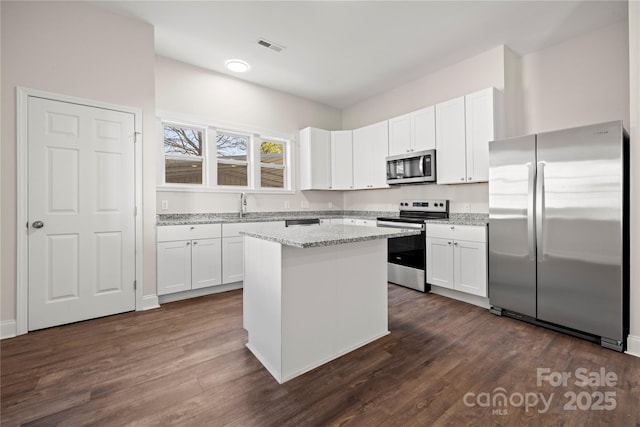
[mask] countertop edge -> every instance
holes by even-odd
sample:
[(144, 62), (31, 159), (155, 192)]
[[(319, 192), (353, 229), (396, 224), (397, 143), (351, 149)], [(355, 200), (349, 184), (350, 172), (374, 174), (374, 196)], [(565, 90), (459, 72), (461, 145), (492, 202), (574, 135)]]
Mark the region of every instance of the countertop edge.
[[(389, 232), (385, 234), (377, 235), (376, 234), (361, 236), (330, 238), (326, 238), (314, 241), (296, 241), (285, 237), (272, 234), (266, 234), (263, 232), (245, 231), (241, 231), (240, 234), (251, 237), (284, 245), (303, 249), (307, 248), (331, 246), (345, 244), (398, 237), (416, 235), (420, 234), (421, 230), (415, 230), (393, 229), (393, 232)], [(352, 227), (366, 227), (364, 226), (349, 226)]]

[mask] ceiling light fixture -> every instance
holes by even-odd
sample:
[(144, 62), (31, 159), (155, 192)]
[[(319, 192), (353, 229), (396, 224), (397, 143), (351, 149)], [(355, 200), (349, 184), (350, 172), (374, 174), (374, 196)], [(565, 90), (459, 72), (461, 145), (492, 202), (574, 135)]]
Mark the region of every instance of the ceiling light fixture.
[(241, 73), (248, 71), (250, 68), (249, 64), (244, 61), (236, 59), (232, 59), (225, 62), (226, 67), (231, 71)]

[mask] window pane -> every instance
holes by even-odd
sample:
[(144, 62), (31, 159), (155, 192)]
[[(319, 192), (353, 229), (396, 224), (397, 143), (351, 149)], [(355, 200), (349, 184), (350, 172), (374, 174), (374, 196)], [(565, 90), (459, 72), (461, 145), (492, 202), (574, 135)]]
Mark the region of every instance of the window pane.
[(282, 165), (284, 164), (284, 144), (276, 142), (267, 141), (263, 141), (260, 146), (260, 159), (261, 163), (268, 163)]
[(261, 167), (261, 187), (266, 188), (284, 188), (284, 169), (277, 168)]
[(187, 158), (183, 159), (165, 159), (165, 183), (202, 184), (202, 162), (197, 159), (190, 159)]
[(218, 185), (239, 186), (248, 186), (247, 171), (247, 165), (238, 165), (232, 164), (218, 163), (218, 171), (217, 173)]
[(202, 156), (202, 140), (203, 134), (201, 130), (192, 129), (173, 125), (164, 125), (164, 153), (179, 154), (193, 156)]
[(218, 133), (217, 138), (217, 158), (247, 161), (247, 148), (249, 144), (249, 136), (236, 135), (223, 133)]

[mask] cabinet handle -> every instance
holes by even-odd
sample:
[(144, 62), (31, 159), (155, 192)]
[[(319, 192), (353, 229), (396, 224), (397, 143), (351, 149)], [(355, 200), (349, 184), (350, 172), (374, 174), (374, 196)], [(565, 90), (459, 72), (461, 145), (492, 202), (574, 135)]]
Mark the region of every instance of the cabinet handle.
[(463, 177), (459, 180), (464, 181), (465, 181), (465, 178)]
[(453, 230), (456, 228), (453, 226), (451, 226), (450, 229)]
[(193, 245), (197, 245), (198, 242), (193, 242)]
[(190, 230), (194, 230), (195, 228), (196, 227), (192, 226), (191, 225)]
[(458, 242), (456, 242), (455, 241), (454, 246), (458, 246)]
[(450, 245), (453, 243), (449, 241), (448, 243), (447, 241), (448, 245)]
[(186, 246), (190, 246), (191, 244), (191, 242), (186, 242)]
[(468, 180), (472, 180), (472, 177), (468, 177)]

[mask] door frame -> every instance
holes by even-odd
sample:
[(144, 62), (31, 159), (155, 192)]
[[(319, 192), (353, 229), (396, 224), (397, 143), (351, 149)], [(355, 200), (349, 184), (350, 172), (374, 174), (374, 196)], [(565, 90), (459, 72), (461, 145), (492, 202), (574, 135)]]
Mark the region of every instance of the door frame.
[(142, 186), (142, 109), (71, 96), (17, 86), (16, 103), (16, 128), (17, 174), (16, 178), (17, 242), (16, 301), (16, 335), (26, 334), (28, 329), (28, 229), (21, 224), (28, 224), (28, 114), (28, 97), (35, 97), (92, 107), (118, 111), (134, 115), (134, 159), (135, 227), (135, 278), (136, 282), (135, 297), (135, 304), (136, 310), (143, 310), (143, 262)]

